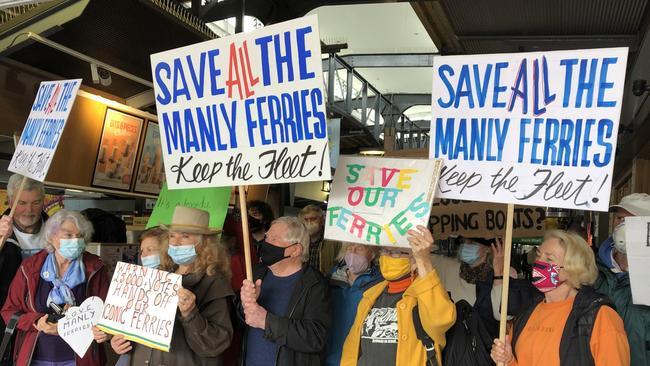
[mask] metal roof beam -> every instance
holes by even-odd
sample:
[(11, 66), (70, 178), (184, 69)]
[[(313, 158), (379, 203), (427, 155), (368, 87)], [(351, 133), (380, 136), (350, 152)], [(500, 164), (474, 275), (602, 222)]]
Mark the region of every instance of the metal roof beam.
[[(437, 53), (415, 53), (413, 54), (361, 54), (338, 56), (342, 59), (350, 66), (354, 68), (368, 68), (407, 67), (432, 67), (433, 63), (433, 57), (437, 55)], [(328, 70), (328, 58), (323, 61), (323, 70)], [(340, 64), (336, 64), (338, 70), (339, 69), (345, 68)]]

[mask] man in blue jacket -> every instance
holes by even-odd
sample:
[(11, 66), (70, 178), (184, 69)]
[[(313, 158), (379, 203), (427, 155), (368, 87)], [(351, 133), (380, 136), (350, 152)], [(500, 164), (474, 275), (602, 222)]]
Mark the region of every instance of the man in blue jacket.
[[(614, 235), (605, 240), (600, 246), (598, 251), (597, 262), (599, 269), (599, 277), (594, 286), (596, 290), (608, 296), (614, 303), (616, 309), (624, 322), (630, 348), (631, 360), (631, 366), (645, 366), (650, 365), (650, 306), (632, 304), (632, 299), (624, 237), (623, 233), (625, 217), (634, 216), (650, 216), (650, 195), (643, 193), (634, 193), (622, 198), (619, 204), (610, 207), (610, 212), (614, 212)], [(616, 237), (616, 243), (612, 237)]]

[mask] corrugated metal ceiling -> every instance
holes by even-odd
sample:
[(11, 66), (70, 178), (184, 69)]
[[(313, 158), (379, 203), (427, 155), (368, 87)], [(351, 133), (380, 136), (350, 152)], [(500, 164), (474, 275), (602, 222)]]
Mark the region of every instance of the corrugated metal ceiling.
[(465, 53), (515, 52), (520, 51), (620, 46), (629, 46), (634, 50), (638, 41), (638, 33), (643, 26), (643, 20), (648, 4), (648, 0), (538, 0), (534, 1), (508, 0), (479, 1), (473, 0), (441, 0), (455, 33), (462, 45)]

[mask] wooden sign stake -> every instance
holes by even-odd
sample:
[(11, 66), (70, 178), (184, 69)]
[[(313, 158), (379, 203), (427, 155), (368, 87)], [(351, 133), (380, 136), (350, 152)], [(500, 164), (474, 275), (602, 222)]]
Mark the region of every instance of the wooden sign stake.
[[(506, 333), (507, 319), (508, 299), (510, 272), (510, 264), (512, 241), (514, 210), (514, 204), (508, 204), (507, 208), (506, 227), (506, 232), (504, 246), (504, 257), (503, 280), (502, 287), (501, 306), (500, 319), (499, 338), (501, 342), (506, 342)], [(504, 366), (504, 364), (499, 361), (498, 366)]]

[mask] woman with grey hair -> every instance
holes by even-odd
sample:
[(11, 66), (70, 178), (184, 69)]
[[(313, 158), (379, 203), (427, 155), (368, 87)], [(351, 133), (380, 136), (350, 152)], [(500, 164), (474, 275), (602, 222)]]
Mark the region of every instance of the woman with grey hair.
[(57, 334), (57, 309), (66, 309), (73, 306), (79, 306), (87, 297), (96, 296), (105, 299), (108, 289), (108, 278), (106, 270), (99, 257), (85, 251), (86, 243), (92, 236), (93, 228), (90, 222), (79, 212), (61, 209), (46, 222), (45, 231), (46, 249), (23, 261), (21, 266), (10, 287), (8, 296), (1, 313), (5, 323), (15, 314), (19, 315), (16, 329), (18, 333), (16, 342), (21, 345), (14, 355), (15, 365), (48, 366), (100, 366), (105, 365), (104, 349), (98, 344), (108, 340), (108, 334), (93, 328), (94, 342), (83, 357), (78, 357), (69, 345)]

